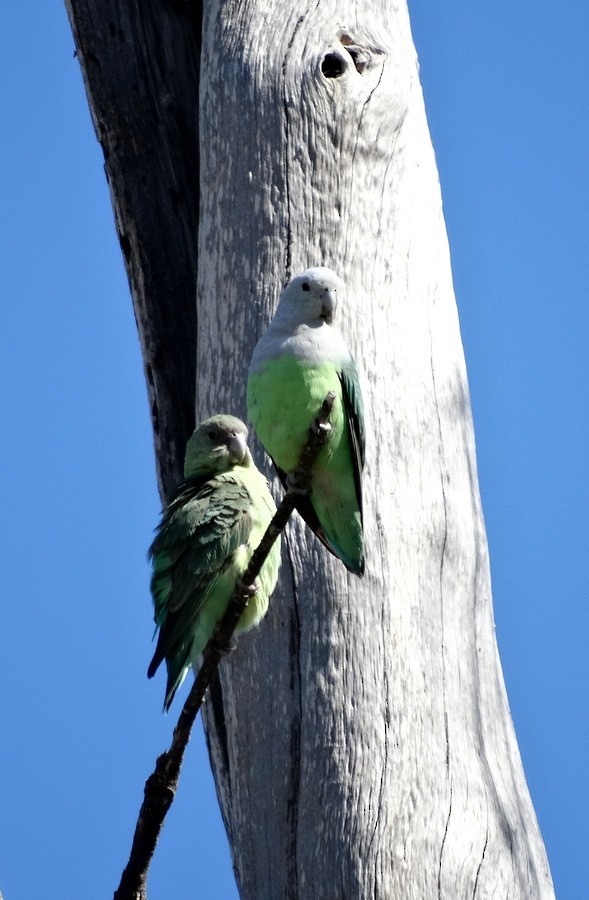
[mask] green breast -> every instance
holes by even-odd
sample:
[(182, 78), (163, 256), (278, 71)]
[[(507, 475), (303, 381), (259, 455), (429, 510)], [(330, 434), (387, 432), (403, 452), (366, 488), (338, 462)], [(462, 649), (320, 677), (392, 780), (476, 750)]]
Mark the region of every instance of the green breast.
[(331, 417), (332, 432), (327, 446), (321, 455), (331, 456), (336, 450), (344, 431), (344, 421), (341, 399), (341, 386), (334, 363), (305, 363), (292, 356), (269, 361), (258, 373), (249, 376), (247, 390), (248, 412), (258, 437), (267, 451), (281, 469), (289, 473), (296, 467), (307, 438), (308, 430), (328, 392), (333, 391), (337, 397)]

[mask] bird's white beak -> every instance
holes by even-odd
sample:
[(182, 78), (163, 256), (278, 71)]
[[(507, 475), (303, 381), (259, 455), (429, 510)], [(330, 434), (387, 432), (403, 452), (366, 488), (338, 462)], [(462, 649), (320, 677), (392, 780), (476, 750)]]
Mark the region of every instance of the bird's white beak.
[(241, 463), (245, 457), (247, 449), (246, 437), (242, 434), (230, 434), (227, 444), (230, 459), (232, 463)]
[(321, 316), (328, 324), (332, 323), (337, 303), (337, 294), (335, 290), (326, 289), (322, 297), (321, 304), (322, 302), (322, 312)]

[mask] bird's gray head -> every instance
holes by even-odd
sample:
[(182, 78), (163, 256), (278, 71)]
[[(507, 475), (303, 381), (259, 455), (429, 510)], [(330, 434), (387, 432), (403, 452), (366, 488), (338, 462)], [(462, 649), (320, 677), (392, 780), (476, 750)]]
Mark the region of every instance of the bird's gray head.
[(203, 421), (196, 429), (187, 443), (184, 467), (184, 478), (192, 478), (200, 475), (221, 473), (236, 465), (248, 465), (251, 458), (247, 445), (248, 430), (240, 419), (229, 415), (215, 415)]
[(331, 324), (334, 318), (337, 302), (337, 294), (343, 290), (344, 284), (333, 270), (323, 267), (316, 267), (308, 269), (292, 279), (283, 292), (277, 310), (277, 316), (287, 318), (292, 324), (305, 324), (311, 326), (318, 326), (324, 323)]

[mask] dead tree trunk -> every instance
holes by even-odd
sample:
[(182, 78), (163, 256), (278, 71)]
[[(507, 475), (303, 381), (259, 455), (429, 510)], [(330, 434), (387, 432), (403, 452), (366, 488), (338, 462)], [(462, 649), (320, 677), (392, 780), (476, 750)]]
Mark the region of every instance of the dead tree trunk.
[[(332, 266), (349, 285), (339, 322), (364, 376), (368, 423), (366, 489), (367, 575), (357, 580), (324, 552), (298, 521), (289, 527), (281, 584), (265, 623), (224, 663), (205, 711), (211, 756), (242, 898), (269, 898), (548, 898), (554, 896), (547, 861), (525, 782), (495, 644), (486, 542), (477, 482), (473, 429), (439, 190), (405, 4), (343, 0), (336, 6), (290, 0), (207, 0), (201, 24), (188, 3), (146, 0), (132, 10), (120, 0), (67, 0), (108, 178), (133, 292), (144, 355), (163, 490), (176, 478), (185, 438), (191, 427), (196, 366), (196, 417), (218, 411), (245, 412), (245, 375), (251, 351), (287, 278), (311, 264)], [(201, 26), (200, 98), (196, 76)]]

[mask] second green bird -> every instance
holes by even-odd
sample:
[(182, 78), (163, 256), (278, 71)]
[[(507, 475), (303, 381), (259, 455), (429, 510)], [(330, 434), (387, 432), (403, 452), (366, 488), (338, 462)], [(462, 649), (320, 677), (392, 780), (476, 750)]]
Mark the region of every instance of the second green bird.
[[(168, 709), (188, 670), (204, 649), (226, 609), (238, 579), (242, 576), (276, 509), (265, 479), (254, 464), (247, 445), (247, 429), (242, 421), (232, 416), (216, 415), (202, 422), (188, 441), (184, 469), (185, 479), (165, 509), (149, 552), (153, 567), (151, 589), (154, 605), (154, 617), (159, 633), (155, 654), (148, 669), (148, 677), (152, 677), (165, 658), (168, 673), (164, 709)], [(276, 585), (280, 560), (280, 538), (274, 544), (260, 572), (255, 595), (251, 598), (235, 631), (245, 631), (258, 624), (267, 611), (269, 598)]]

